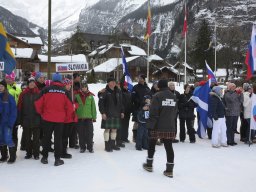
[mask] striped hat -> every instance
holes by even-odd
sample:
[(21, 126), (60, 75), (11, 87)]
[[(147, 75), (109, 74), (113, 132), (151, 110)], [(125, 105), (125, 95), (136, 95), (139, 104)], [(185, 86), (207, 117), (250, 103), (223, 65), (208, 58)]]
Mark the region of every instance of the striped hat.
[(70, 79), (66, 78), (61, 82), (65, 85), (72, 85), (72, 81)]

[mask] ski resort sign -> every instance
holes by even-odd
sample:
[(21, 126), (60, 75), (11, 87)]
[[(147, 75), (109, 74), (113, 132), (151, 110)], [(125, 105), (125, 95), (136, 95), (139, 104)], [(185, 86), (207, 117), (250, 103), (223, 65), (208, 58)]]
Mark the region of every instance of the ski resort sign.
[(0, 71), (4, 71), (4, 62), (1, 62), (0, 60)]
[(77, 63), (59, 63), (61, 64), (56, 64), (56, 72), (69, 72), (82, 71), (86, 71), (88, 70), (88, 66), (87, 64)]

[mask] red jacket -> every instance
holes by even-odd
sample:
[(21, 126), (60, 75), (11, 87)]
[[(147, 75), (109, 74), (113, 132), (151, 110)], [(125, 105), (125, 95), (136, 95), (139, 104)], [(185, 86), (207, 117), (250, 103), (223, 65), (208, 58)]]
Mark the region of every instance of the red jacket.
[(41, 115), (42, 119), (46, 121), (60, 123), (64, 123), (68, 122), (74, 111), (72, 102), (68, 95), (68, 93), (64, 88), (62, 83), (56, 82), (52, 82), (51, 86), (47, 87), (41, 91), (41, 93), (39, 99), (35, 101), (35, 103), (36, 111)]

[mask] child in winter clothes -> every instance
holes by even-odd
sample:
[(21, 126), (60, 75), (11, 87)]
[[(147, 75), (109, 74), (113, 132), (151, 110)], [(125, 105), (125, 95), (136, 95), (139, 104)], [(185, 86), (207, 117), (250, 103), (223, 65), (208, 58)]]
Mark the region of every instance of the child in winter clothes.
[(16, 120), (17, 114), (17, 109), (14, 97), (8, 93), (7, 86), (7, 84), (5, 80), (4, 80), (0, 82), (0, 146), (1, 156), (0, 162), (6, 162), (8, 157), (7, 152), (7, 147), (8, 145), (10, 156), (10, 160), (9, 158), (8, 163), (14, 163), (16, 159), (16, 150), (15, 145), (13, 141), (12, 134), (13, 128)]
[(78, 117), (78, 126), (77, 124), (78, 132), (80, 149), (80, 153), (84, 153), (87, 148), (91, 154), (92, 152), (93, 154), (93, 122), (96, 122), (96, 118), (97, 114), (96, 111), (96, 107), (94, 98), (94, 94), (89, 91), (88, 86), (86, 82), (82, 82), (81, 85), (81, 90), (75, 95), (75, 99), (78, 104), (79, 105), (77, 110), (76, 113)]
[(212, 146), (215, 148), (219, 148), (220, 146), (224, 147), (228, 147), (227, 142), (226, 130), (227, 130), (225, 118), (225, 106), (222, 100), (223, 95), (223, 91), (221, 87), (217, 86), (216, 86), (212, 88), (212, 92), (210, 92), (210, 108), (209, 106), (210, 111), (210, 115), (213, 119), (212, 141)]
[(143, 102), (143, 107), (141, 109), (138, 113), (137, 117), (138, 121), (138, 127), (136, 141), (136, 150), (137, 150), (141, 151), (143, 147), (143, 149), (148, 149), (148, 131), (146, 127), (147, 120), (149, 117), (149, 111), (150, 99), (146, 99), (144, 103)]

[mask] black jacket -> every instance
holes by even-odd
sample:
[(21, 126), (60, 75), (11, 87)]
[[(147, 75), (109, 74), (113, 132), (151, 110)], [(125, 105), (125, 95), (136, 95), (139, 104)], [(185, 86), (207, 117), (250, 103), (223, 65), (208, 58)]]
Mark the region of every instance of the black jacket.
[(122, 98), (124, 109), (124, 111), (125, 115), (129, 115), (129, 117), (132, 111), (132, 97), (131, 93), (127, 90), (122, 89)]
[(176, 130), (175, 125), (175, 121), (177, 113), (177, 106), (176, 97), (172, 94), (168, 88), (164, 89), (162, 89), (157, 93), (153, 96), (152, 102), (150, 107), (149, 118), (147, 124), (147, 128), (152, 129), (154, 129), (158, 131), (171, 132), (175, 132)]
[(142, 104), (144, 100), (144, 96), (146, 95), (150, 95), (150, 89), (147, 85), (146, 83), (143, 85), (138, 83), (138, 84), (133, 87), (132, 95), (133, 109), (134, 111), (138, 111), (142, 106)]
[(107, 118), (121, 118), (121, 113), (124, 113), (124, 110), (122, 98), (122, 94), (120, 90), (116, 86), (114, 90), (112, 90), (107, 86), (104, 92), (102, 92), (98, 94), (99, 98), (99, 102), (98, 104), (100, 113), (102, 114), (106, 114), (107, 116)]
[(179, 101), (179, 98), (181, 94), (177, 91), (175, 90), (170, 90), (176, 97), (177, 101)]
[(187, 94), (183, 93), (185, 94), (181, 94), (179, 98), (178, 104), (179, 114), (179, 118), (184, 119), (190, 118), (193, 119), (195, 118), (194, 111), (194, 107), (195, 109), (196, 105), (192, 99), (191, 98), (192, 94), (191, 93)]
[(210, 117), (216, 120), (219, 118), (223, 118), (225, 115), (225, 106), (222, 100), (218, 95), (217, 97), (217, 94), (213, 92), (210, 92), (210, 98), (209, 115)]

